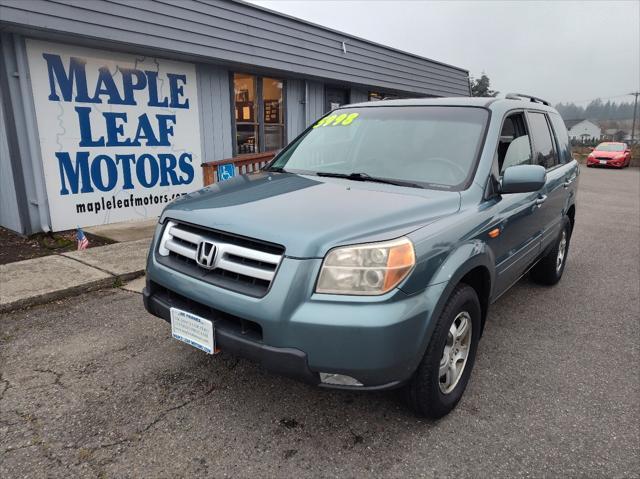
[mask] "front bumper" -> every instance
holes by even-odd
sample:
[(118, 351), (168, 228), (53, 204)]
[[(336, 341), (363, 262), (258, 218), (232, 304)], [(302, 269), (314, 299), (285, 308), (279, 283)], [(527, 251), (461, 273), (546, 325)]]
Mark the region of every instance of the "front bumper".
[(600, 163), (600, 160), (591, 160), (587, 159), (587, 166), (592, 167), (615, 168), (623, 168), (625, 164), (625, 160), (607, 160), (604, 164)]
[[(320, 382), (319, 374), (311, 371), (308, 366), (306, 354), (293, 348), (274, 348), (261, 343), (254, 331), (244, 329), (241, 324), (222, 317), (215, 318), (210, 309), (197, 306), (192, 302), (183, 300), (172, 295), (159, 293), (157, 287), (147, 286), (143, 291), (143, 298), (145, 309), (152, 314), (170, 322), (170, 308), (174, 307), (192, 312), (206, 318), (212, 319), (215, 323), (216, 345), (222, 349), (260, 363), (267, 369), (292, 378), (311, 384), (316, 384)], [(153, 288), (156, 292), (152, 293)]]
[[(320, 373), (339, 374), (353, 377), (364, 386), (347, 386), (359, 389), (387, 389), (399, 386), (410, 378), (422, 357), (432, 329), (432, 316), (446, 284), (433, 285), (418, 294), (408, 295), (398, 289), (379, 297), (363, 297), (314, 294), (313, 288), (321, 263), (321, 259), (283, 259), (269, 291), (263, 298), (255, 298), (214, 286), (166, 267), (155, 260), (154, 254), (150, 254), (147, 266), (147, 287), (144, 294), (145, 306), (150, 313), (169, 321), (169, 308), (173, 306), (212, 320), (215, 325), (216, 343), (221, 349), (255, 360), (269, 370), (313, 384), (320, 384)], [(242, 332), (246, 324), (250, 333)]]

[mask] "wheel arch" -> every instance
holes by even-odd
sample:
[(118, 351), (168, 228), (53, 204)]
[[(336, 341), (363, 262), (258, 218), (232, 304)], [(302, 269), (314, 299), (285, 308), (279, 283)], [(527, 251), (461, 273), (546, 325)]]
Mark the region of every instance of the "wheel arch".
[(464, 243), (457, 248), (454, 252), (450, 254), (433, 278), (431, 284), (447, 283), (443, 290), (436, 307), (433, 312), (433, 317), (439, 317), (445, 304), (457, 285), (464, 283), (473, 288), (478, 296), (481, 305), (483, 330), (487, 316), (495, 282), (495, 258), (493, 252), (486, 243), (478, 240), (472, 242)]
[(575, 223), (575, 218), (576, 208), (575, 204), (571, 204), (567, 211), (567, 217), (569, 218), (571, 229), (571, 234), (573, 230)]
[(493, 253), (486, 243), (478, 240), (461, 243), (447, 257), (431, 278), (424, 294), (426, 303), (432, 305), (429, 320), (422, 333), (422, 343), (415, 363), (411, 371), (412, 375), (424, 354), (434, 331), (435, 325), (452, 293), (461, 282), (467, 284), (477, 292), (481, 307), (481, 333), (484, 328), (495, 283), (495, 258)]
[(482, 334), (488, 314), (492, 284), (489, 270), (485, 265), (480, 265), (473, 268), (464, 275), (457, 284), (463, 283), (473, 288), (477, 294), (481, 307), (481, 334)]

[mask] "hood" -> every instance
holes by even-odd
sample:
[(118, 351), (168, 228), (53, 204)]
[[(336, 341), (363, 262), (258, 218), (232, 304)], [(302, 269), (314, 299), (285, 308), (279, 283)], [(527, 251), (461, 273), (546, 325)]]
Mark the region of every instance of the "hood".
[(622, 151), (615, 152), (607, 151), (602, 151), (594, 150), (592, 153), (594, 157), (599, 158), (614, 158), (620, 156), (624, 156), (624, 152)]
[(286, 256), (301, 258), (323, 257), (327, 250), (337, 245), (392, 239), (406, 234), (431, 222), (440, 217), (454, 213), (459, 209), (460, 195), (456, 192), (430, 190), (340, 179), (280, 173), (263, 173), (243, 175), (205, 188), (180, 198), (166, 207), (162, 219), (169, 218), (239, 235), (282, 245), (286, 248)]

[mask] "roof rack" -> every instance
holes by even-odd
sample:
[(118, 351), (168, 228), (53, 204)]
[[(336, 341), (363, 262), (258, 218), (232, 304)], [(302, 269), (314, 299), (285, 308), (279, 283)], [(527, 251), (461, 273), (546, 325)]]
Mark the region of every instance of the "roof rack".
[(550, 106), (550, 103), (538, 97), (533, 96), (524, 94), (516, 93), (509, 93), (505, 95), (505, 99), (520, 100), (526, 98), (530, 99), (531, 102), (541, 103), (547, 106)]

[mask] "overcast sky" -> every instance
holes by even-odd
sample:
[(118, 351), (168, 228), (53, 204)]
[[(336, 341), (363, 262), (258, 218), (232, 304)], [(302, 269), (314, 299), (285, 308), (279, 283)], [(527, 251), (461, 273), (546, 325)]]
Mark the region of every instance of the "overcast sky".
[(484, 71), (490, 77), (493, 88), (502, 92), (521, 92), (539, 96), (552, 102), (569, 101), (584, 104), (596, 97), (618, 101), (633, 99), (621, 95), (640, 89), (640, 0), (616, 1), (395, 1), (276, 0), (272, 1), (250, 0), (258, 5), (396, 48), (467, 69), (476, 77)]

